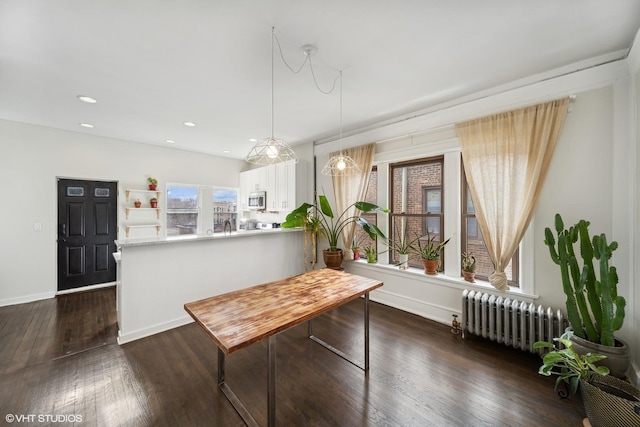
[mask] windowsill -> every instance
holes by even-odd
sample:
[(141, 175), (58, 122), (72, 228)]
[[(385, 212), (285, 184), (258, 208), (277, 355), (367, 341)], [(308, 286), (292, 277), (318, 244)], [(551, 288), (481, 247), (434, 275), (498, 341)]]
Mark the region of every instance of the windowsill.
[(467, 282), (461, 277), (451, 277), (439, 272), (437, 275), (426, 275), (422, 269), (410, 267), (406, 270), (401, 270), (398, 266), (384, 263), (369, 263), (365, 260), (362, 259), (358, 260), (346, 260), (343, 262), (358, 268), (362, 268), (373, 271), (384, 271), (385, 274), (390, 274), (403, 278), (441, 286), (445, 286), (462, 290), (468, 289), (483, 292), (494, 293), (527, 300), (536, 300), (540, 296), (522, 292), (520, 288), (511, 287), (505, 292), (501, 292), (494, 288), (488, 281), (478, 280), (474, 283)]

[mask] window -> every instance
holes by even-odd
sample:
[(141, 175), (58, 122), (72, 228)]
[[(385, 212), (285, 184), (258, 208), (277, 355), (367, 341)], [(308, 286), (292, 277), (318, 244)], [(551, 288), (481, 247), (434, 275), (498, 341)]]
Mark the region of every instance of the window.
[[(476, 278), (483, 280), (488, 280), (488, 278), (494, 271), (494, 265), (490, 258), (480, 230), (477, 223), (474, 205), (463, 168), (462, 169), (462, 233), (461, 243), (462, 251), (473, 255), (476, 260)], [(517, 250), (505, 271), (510, 286), (518, 287), (518, 268), (519, 250)]]
[[(392, 164), (390, 166), (390, 186), (391, 196), (389, 236), (392, 248), (397, 248), (399, 242), (403, 236), (409, 241), (428, 234), (435, 238), (436, 243), (442, 241), (444, 227), (443, 190), (444, 158), (440, 156), (415, 161)], [(422, 268), (422, 262), (419, 256), (414, 255), (409, 260), (410, 266)], [(389, 253), (389, 263), (399, 263), (398, 252), (392, 249)], [(444, 264), (443, 253), (440, 258), (442, 270)]]
[(194, 186), (173, 186), (167, 185), (167, 236), (185, 235), (196, 234), (198, 225), (198, 188)]
[(238, 192), (236, 189), (214, 188), (213, 191), (213, 233), (222, 233), (226, 230), (231, 231), (237, 231), (238, 209)]

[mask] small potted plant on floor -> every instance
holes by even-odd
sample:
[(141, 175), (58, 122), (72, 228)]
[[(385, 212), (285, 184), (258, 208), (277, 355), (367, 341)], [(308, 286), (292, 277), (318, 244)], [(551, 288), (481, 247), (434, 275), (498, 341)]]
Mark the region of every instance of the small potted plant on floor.
[[(555, 385), (556, 391), (561, 383), (567, 383), (569, 395), (574, 395), (579, 387), (587, 416), (592, 426), (640, 426), (640, 391), (627, 382), (609, 375), (609, 370), (606, 366), (598, 364), (607, 357), (597, 353), (580, 353), (574, 349), (574, 343), (571, 338), (574, 332), (568, 331), (559, 338), (553, 339), (565, 348), (560, 348), (553, 343), (542, 341), (534, 343), (534, 349), (544, 348), (549, 350), (543, 357), (543, 363), (538, 372), (544, 376), (558, 375)], [(566, 393), (559, 393), (562, 397), (566, 397)]]
[(157, 202), (158, 204), (157, 198), (154, 197), (150, 199), (150, 202), (151, 208), (157, 208)]
[(462, 273), (464, 277), (464, 280), (471, 283), (475, 283), (475, 278), (476, 260), (474, 256), (470, 253), (462, 252), (462, 263), (461, 261), (462, 268)]
[(423, 260), (426, 275), (436, 275), (439, 263), (441, 251), (450, 240), (450, 238), (437, 244), (435, 240), (436, 236), (432, 236), (429, 232), (424, 236), (420, 237), (417, 241), (418, 245), (418, 252)]
[(152, 177), (148, 177), (147, 180), (149, 184), (149, 190), (154, 191), (156, 190), (157, 186), (157, 179), (156, 179)]

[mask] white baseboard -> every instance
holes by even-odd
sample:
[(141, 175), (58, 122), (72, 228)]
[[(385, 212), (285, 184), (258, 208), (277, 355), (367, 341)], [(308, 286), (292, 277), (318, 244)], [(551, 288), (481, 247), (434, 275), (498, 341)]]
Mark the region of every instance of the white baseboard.
[(45, 292), (47, 293), (42, 293), (23, 296), (15, 298), (1, 299), (0, 302), (0, 307), (20, 304), (32, 302), (41, 300), (48, 299), (55, 297), (55, 292)]
[(63, 295), (72, 293), (88, 291), (107, 287), (115, 286), (117, 282), (106, 282), (108, 283), (103, 283), (92, 285), (84, 286), (76, 288), (74, 288), (62, 291), (58, 291), (55, 295)]
[(121, 330), (118, 331), (118, 336), (117, 341), (119, 345), (121, 345), (143, 338), (191, 323), (195, 321), (190, 316), (186, 315), (176, 319), (151, 326), (146, 328), (123, 334)]
[(386, 291), (382, 289), (376, 289), (370, 293), (370, 300), (381, 303), (437, 322), (450, 325), (452, 320), (450, 307), (445, 307), (435, 304)]

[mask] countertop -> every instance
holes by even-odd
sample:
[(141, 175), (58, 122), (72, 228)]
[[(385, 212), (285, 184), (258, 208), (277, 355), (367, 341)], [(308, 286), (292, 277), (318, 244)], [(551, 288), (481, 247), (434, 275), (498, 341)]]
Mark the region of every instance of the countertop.
[(279, 228), (273, 229), (265, 229), (245, 231), (236, 231), (229, 234), (217, 233), (213, 235), (189, 235), (169, 237), (146, 238), (134, 239), (126, 239), (116, 240), (115, 242), (118, 249), (122, 247), (144, 246), (166, 244), (171, 244), (198, 241), (207, 241), (234, 238), (257, 237), (262, 235), (288, 233), (289, 232), (301, 232), (302, 228), (289, 229)]

